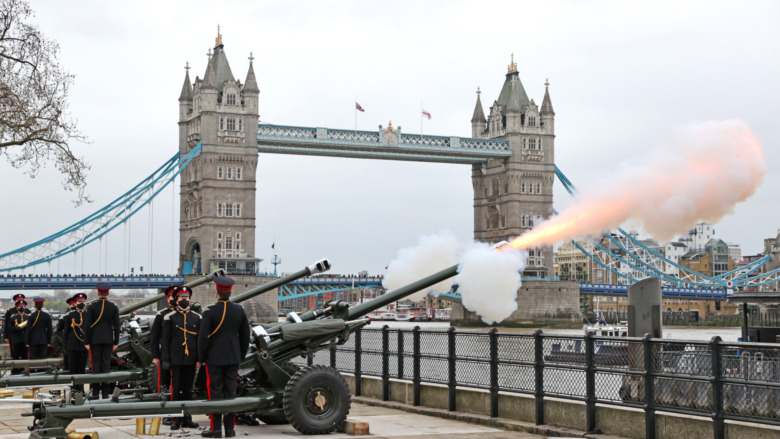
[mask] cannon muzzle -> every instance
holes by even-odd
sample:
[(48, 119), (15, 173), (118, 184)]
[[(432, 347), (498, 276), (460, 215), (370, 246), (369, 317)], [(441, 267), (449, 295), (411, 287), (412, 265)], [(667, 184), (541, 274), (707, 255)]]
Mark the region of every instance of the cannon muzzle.
[(331, 266), (329, 259), (322, 259), (288, 276), (276, 280), (249, 290), (245, 292), (230, 298), (230, 302), (239, 303), (261, 294), (265, 293), (285, 284), (292, 282), (303, 277), (317, 273), (321, 273), (330, 270)]

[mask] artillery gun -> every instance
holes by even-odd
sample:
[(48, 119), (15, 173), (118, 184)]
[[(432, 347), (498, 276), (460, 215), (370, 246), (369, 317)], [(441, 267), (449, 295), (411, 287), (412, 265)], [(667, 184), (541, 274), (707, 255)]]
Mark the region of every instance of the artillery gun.
[[(125, 324), (117, 351), (125, 353), (119, 366), (113, 364), (110, 372), (102, 374), (68, 374), (52, 368), (43, 373), (30, 374), (26, 376), (17, 375), (0, 378), (0, 388), (29, 387), (38, 387), (60, 385), (85, 384), (104, 382), (119, 382), (129, 389), (133, 389), (136, 393), (158, 388), (156, 367), (153, 363), (149, 343), (150, 335), (147, 324), (136, 319), (131, 319)], [(240, 303), (306, 276), (327, 271), (332, 267), (327, 259), (322, 259), (290, 275), (259, 286), (231, 298), (231, 302)], [(165, 299), (166, 295), (162, 294), (119, 309), (122, 316), (130, 315), (137, 310), (161, 300)], [(220, 270), (186, 284), (192, 287), (212, 281), (215, 277), (225, 273)], [(42, 360), (19, 360), (12, 364), (28, 367), (39, 367)]]
[(237, 398), (207, 401), (204, 389), (197, 389), (193, 396), (200, 399), (188, 401), (168, 401), (164, 395), (139, 392), (123, 398), (117, 391), (111, 400), (92, 401), (88, 404), (72, 405), (61, 399), (37, 404), (31, 414), (34, 418), (30, 438), (59, 438), (65, 436), (66, 428), (74, 419), (94, 417), (110, 418), (115, 417), (176, 416), (217, 413), (246, 412), (267, 423), (289, 423), (302, 434), (325, 434), (333, 432), (350, 411), (350, 393), (346, 382), (337, 370), (324, 366), (290, 367), (290, 360), (296, 357), (313, 355), (316, 351), (347, 342), (351, 335), (371, 322), (365, 315), (376, 309), (434, 285), (457, 274), (456, 265), (372, 300), (353, 306), (341, 301), (328, 301), (322, 309), (309, 311), (301, 315), (291, 313), (287, 321), (278, 324), (253, 326), (251, 334), (254, 346), (240, 365)]

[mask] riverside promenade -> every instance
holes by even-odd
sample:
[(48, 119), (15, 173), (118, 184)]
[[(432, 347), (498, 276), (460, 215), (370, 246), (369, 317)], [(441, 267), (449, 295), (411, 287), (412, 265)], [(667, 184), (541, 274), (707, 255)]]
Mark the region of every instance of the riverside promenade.
[[(359, 422), (368, 422), (370, 429), (370, 437), (376, 439), (386, 438), (399, 439), (439, 438), (468, 439), (543, 439), (548, 436), (518, 431), (507, 431), (497, 428), (438, 417), (406, 412), (395, 408), (381, 407), (353, 402), (349, 420)], [(173, 432), (167, 426), (160, 426), (159, 436), (135, 435), (136, 423), (135, 419), (80, 419), (73, 422), (70, 427), (81, 433), (97, 432), (101, 439), (153, 438), (153, 437), (200, 438), (200, 431), (196, 429), (184, 429)], [(22, 412), (29, 411), (30, 404), (0, 402), (0, 439), (27, 439), (29, 435), (28, 427), (32, 424), (32, 417), (21, 417)], [(289, 425), (262, 425), (256, 426), (236, 425), (237, 437), (261, 437), (265, 439), (276, 439), (296, 437), (310, 437), (301, 434)], [(354, 437), (343, 433), (335, 433), (319, 437), (331, 439), (339, 439)], [(208, 418), (204, 415), (197, 415), (193, 419), (201, 424), (201, 428), (208, 425)], [(20, 398), (23, 393), (27, 393), (30, 389), (17, 389), (14, 398)], [(150, 429), (147, 421), (146, 433)]]

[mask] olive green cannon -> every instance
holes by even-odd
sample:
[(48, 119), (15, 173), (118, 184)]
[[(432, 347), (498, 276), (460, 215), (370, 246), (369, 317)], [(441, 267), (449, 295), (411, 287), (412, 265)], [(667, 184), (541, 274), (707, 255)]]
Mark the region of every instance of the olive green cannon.
[(136, 393), (125, 397), (119, 395), (111, 400), (92, 401), (83, 405), (72, 405), (56, 400), (40, 404), (33, 409), (34, 422), (31, 437), (40, 438), (62, 437), (68, 426), (74, 419), (93, 417), (177, 416), (212, 413), (244, 412), (270, 424), (288, 423), (303, 434), (326, 434), (334, 431), (339, 423), (345, 420), (350, 408), (350, 394), (346, 381), (336, 369), (319, 365), (301, 368), (291, 362), (294, 358), (310, 356), (316, 352), (347, 341), (351, 335), (371, 322), (366, 316), (372, 311), (458, 274), (456, 265), (374, 299), (352, 307), (344, 301), (328, 301), (322, 309), (309, 311), (300, 315), (291, 313), (287, 321), (275, 324), (254, 326), (251, 333), (253, 346), (239, 367), (238, 394), (237, 398), (208, 401), (204, 389), (195, 389), (194, 397), (199, 399), (188, 401), (169, 401), (160, 395)]

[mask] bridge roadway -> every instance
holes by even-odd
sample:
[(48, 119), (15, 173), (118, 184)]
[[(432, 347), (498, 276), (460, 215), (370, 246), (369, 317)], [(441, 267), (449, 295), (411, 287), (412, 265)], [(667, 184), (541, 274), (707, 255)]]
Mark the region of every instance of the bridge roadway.
[[(164, 288), (172, 284), (179, 285), (184, 284), (184, 277), (176, 275), (121, 276), (107, 275), (97, 276), (12, 276), (0, 277), (0, 290), (92, 289), (99, 282), (109, 282), (114, 288), (133, 289)], [(280, 290), (279, 301), (327, 293), (352, 290), (358, 288), (381, 288), (383, 277), (315, 276), (306, 277), (282, 286)], [(725, 300), (728, 295), (726, 289), (685, 288), (679, 287), (663, 287), (663, 296), (674, 298)], [(580, 293), (594, 295), (626, 296), (628, 285), (580, 283)], [(446, 294), (456, 299), (458, 295)]]

